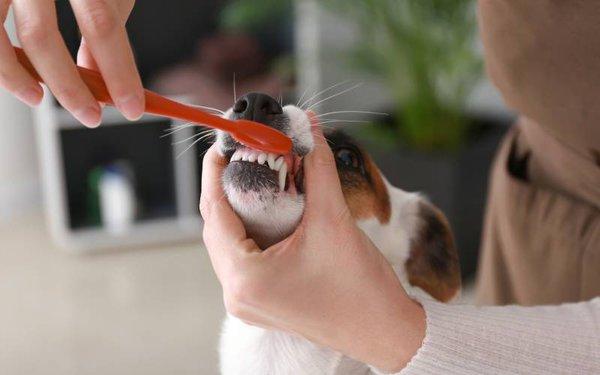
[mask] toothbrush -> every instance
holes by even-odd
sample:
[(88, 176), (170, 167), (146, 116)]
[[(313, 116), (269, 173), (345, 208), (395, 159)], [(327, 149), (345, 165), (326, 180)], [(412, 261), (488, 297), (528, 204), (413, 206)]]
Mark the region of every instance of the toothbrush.
[[(265, 125), (252, 121), (240, 119), (234, 121), (217, 116), (191, 106), (176, 102), (149, 90), (145, 90), (146, 107), (145, 112), (151, 114), (192, 122), (204, 126), (228, 132), (234, 139), (251, 148), (278, 154), (287, 154), (292, 150), (292, 140), (279, 131)], [(100, 73), (83, 67), (77, 66), (80, 76), (97, 100), (105, 104), (115, 106), (106, 85)], [(22, 48), (14, 47), (17, 58), (21, 65), (39, 82), (44, 83)]]

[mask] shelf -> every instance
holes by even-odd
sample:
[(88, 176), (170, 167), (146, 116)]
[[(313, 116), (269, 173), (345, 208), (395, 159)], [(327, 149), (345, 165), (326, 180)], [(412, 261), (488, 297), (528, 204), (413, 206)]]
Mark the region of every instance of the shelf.
[[(200, 129), (195, 127), (186, 128), (168, 137), (162, 137), (177, 123), (170, 119), (146, 115), (136, 122), (129, 122), (113, 107), (104, 107), (102, 126), (92, 129), (84, 127), (64, 109), (55, 105), (51, 94), (47, 91), (42, 103), (35, 111), (35, 117), (41, 170), (43, 177), (46, 215), (50, 231), (56, 243), (64, 249), (80, 253), (180, 242), (199, 241), (201, 237), (201, 219), (198, 211), (200, 162), (197, 146), (177, 157), (187, 146), (186, 142), (175, 144), (195, 134)], [(97, 203), (97, 175), (91, 175), (116, 164), (125, 166), (126, 176), (135, 190), (136, 215), (130, 229), (118, 236), (102, 228)], [(174, 100), (184, 101), (181, 97)]]
[(101, 228), (75, 230), (66, 232), (58, 236), (58, 242), (61, 247), (68, 251), (79, 253), (92, 253), (100, 251), (113, 250), (121, 250), (127, 248), (132, 248), (145, 246), (189, 242), (201, 242), (202, 220), (198, 217), (184, 217), (172, 219), (147, 221), (135, 224), (129, 231), (116, 235)]

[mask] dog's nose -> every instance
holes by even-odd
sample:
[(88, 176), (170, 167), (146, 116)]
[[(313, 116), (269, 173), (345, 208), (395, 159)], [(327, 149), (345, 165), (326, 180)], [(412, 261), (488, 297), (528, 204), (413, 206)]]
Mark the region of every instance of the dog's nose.
[(262, 123), (266, 123), (271, 120), (273, 115), (283, 114), (282, 107), (275, 99), (268, 95), (260, 93), (249, 93), (239, 98), (234, 105), (233, 110), (236, 118), (254, 121)]

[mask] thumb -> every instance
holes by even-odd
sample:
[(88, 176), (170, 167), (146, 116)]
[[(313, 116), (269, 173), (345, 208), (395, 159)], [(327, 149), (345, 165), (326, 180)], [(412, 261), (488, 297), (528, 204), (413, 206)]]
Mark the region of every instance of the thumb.
[(204, 240), (209, 250), (222, 247), (226, 244), (235, 244), (246, 239), (246, 233), (242, 222), (232, 209), (227, 200), (221, 184), (221, 176), (226, 164), (225, 159), (219, 155), (215, 144), (213, 145), (204, 156), (202, 172), (202, 184), (200, 200), (200, 211), (204, 221)]
[(313, 136), (315, 145), (313, 151), (304, 158), (304, 167), (306, 198), (306, 213), (317, 212), (338, 212), (343, 209), (347, 208), (345, 200), (343, 195), (334, 157), (320, 126), (314, 115), (310, 112)]

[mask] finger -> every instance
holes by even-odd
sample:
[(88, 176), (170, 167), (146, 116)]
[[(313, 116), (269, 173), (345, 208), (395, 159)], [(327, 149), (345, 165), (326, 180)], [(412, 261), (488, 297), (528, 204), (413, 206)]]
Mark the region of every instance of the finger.
[(216, 146), (214, 144), (204, 156), (202, 172), (202, 187), (200, 201), (200, 209), (204, 222), (204, 239), (209, 249), (214, 245), (220, 247), (227, 245), (234, 247), (239, 243), (243, 242), (247, 237), (245, 229), (242, 222), (230, 206), (222, 187), (221, 182), (221, 177), (226, 164), (226, 160), (218, 154)]
[(332, 210), (338, 211), (346, 206), (337, 171), (334, 157), (320, 127), (313, 117), (311, 117), (313, 136), (315, 145), (313, 151), (305, 157), (304, 162), (305, 185), (306, 195), (306, 211), (309, 213), (314, 210), (321, 212), (328, 212)]
[(88, 126), (96, 126), (100, 123), (101, 113), (99, 105), (81, 79), (58, 30), (55, 8), (53, 1), (23, 0), (13, 0), (13, 8), (18, 36), (30, 60), (46, 84), (54, 94), (59, 102), (80, 121)]
[[(34, 106), (40, 103), (43, 96), (43, 91), (41, 87), (18, 62), (9, 38), (4, 28), (0, 27), (0, 87), (5, 89), (30, 106)], [(0, 0), (0, 23), (3, 24), (7, 16), (9, 4), (8, 0)]]
[(80, 29), (91, 54), (105, 81), (112, 98), (117, 108), (130, 120), (138, 120), (144, 112), (145, 108), (144, 94), (142, 84), (125, 28), (126, 16), (120, 16), (117, 4), (112, 1), (102, 0), (70, 0)]

